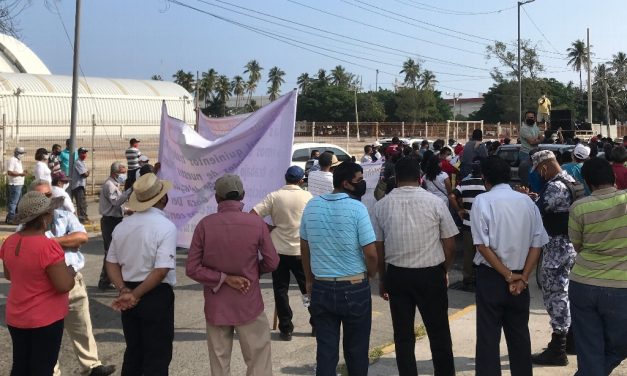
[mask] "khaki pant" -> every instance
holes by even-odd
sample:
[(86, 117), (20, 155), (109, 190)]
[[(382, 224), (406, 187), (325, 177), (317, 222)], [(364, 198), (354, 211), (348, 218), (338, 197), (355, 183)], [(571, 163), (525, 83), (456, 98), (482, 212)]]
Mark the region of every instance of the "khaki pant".
[(230, 365), (234, 331), (238, 334), (240, 345), (245, 362), (247, 366), (246, 376), (272, 376), (271, 346), (269, 324), (266, 316), (263, 311), (255, 320), (245, 325), (237, 326), (214, 326), (207, 323), (208, 346), (211, 372), (211, 376), (231, 376)]
[[(98, 359), (97, 346), (93, 334), (89, 308), (89, 304), (86, 287), (81, 273), (77, 273), (75, 277), (75, 285), (69, 294), (69, 311), (64, 320), (65, 330), (69, 336), (79, 363), (81, 368), (81, 374), (88, 375), (92, 369), (101, 365), (101, 363)], [(59, 368), (59, 362), (57, 361), (54, 371), (54, 376), (62, 375)]]

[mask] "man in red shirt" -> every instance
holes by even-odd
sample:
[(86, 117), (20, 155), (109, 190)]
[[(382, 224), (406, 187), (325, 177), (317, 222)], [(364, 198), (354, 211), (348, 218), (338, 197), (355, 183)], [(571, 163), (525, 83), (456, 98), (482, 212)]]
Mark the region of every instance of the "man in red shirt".
[(451, 149), (447, 147), (443, 147), (440, 152), (439, 155), (440, 160), (440, 164), (442, 171), (447, 173), (450, 177), (455, 174), (459, 174), (459, 170), (451, 164), (452, 157), (453, 158)]
[(218, 204), (218, 212), (205, 217), (196, 226), (190, 247), (186, 264), (186, 275), (204, 286), (205, 308), (211, 375), (229, 375), (233, 331), (237, 331), (243, 355), (248, 367), (246, 375), (272, 375), (271, 347), (269, 325), (264, 309), (259, 280), (261, 274), (274, 271), (279, 263), (279, 257), (273, 245), (267, 225), (260, 216), (242, 212), (244, 193), (242, 182), (237, 175), (225, 174), (215, 182), (215, 197)]
[(620, 190), (627, 189), (627, 167), (624, 166), (627, 161), (627, 151), (625, 146), (616, 146), (612, 151), (612, 168), (616, 179), (615, 186)]

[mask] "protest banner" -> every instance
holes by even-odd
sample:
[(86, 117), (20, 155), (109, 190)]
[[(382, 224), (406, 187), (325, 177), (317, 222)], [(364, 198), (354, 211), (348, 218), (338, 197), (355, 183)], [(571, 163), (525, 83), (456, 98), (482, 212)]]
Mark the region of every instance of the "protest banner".
[(269, 193), (284, 185), (284, 174), (291, 162), (291, 153), (294, 135), (297, 92), (292, 91), (243, 119), (231, 120), (231, 129), (222, 135), (216, 128), (205, 128), (202, 132), (212, 139), (204, 137), (180, 120), (168, 116), (165, 103), (162, 112), (159, 157), (162, 166), (159, 174), (161, 178), (172, 181), (174, 186), (169, 193), (169, 203), (165, 210), (166, 214), (175, 224), (178, 230), (177, 245), (188, 249), (196, 225), (202, 218), (217, 211), (214, 186), (217, 179), (226, 173), (240, 175), (245, 189), (244, 211), (249, 211)]
[(198, 133), (207, 140), (213, 141), (220, 137), (224, 136), (238, 125), (244, 120), (249, 117), (251, 113), (218, 118), (212, 118), (205, 115), (201, 112), (198, 118)]

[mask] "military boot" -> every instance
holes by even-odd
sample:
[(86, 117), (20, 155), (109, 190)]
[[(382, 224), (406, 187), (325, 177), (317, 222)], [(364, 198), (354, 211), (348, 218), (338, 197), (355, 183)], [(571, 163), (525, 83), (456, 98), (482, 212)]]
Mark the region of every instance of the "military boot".
[(569, 355), (576, 355), (576, 344), (574, 334), (572, 327), (568, 331), (567, 335), (566, 344), (566, 353)]
[(539, 365), (556, 366), (564, 366), (568, 365), (568, 359), (566, 353), (566, 333), (552, 333), (552, 339), (545, 350), (541, 353), (532, 355), (532, 363)]

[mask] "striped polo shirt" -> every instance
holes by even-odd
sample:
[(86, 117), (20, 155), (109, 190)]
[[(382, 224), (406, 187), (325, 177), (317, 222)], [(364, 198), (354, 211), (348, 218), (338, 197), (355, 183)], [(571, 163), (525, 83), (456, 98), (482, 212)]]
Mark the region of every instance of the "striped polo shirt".
[(604, 287), (621, 288), (627, 288), (627, 190), (620, 191), (613, 187), (594, 191), (591, 195), (575, 202), (570, 208), (569, 229), (569, 236), (572, 243), (581, 246), (581, 250), (577, 257), (570, 276), (571, 280), (585, 284)]
[(127, 160), (127, 166), (128, 170), (134, 170), (140, 168), (139, 163), (139, 158), (141, 155), (141, 153), (138, 148), (130, 147), (125, 151), (125, 155)]
[(455, 190), (457, 195), (462, 198), (463, 206), (466, 212), (463, 217), (463, 225), (467, 228), (469, 228), (471, 224), (470, 219), (470, 215), (473, 203), (477, 195), (485, 192), (486, 191), (484, 183), (482, 178), (478, 177), (473, 177), (470, 175), (462, 180), (457, 186)]
[(305, 207), (301, 222), (300, 237), (309, 243), (312, 273), (317, 277), (341, 277), (355, 275), (366, 271), (365, 260), (362, 247), (374, 242), (375, 236), (367, 209), (361, 202), (351, 198), (345, 193), (338, 193), (334, 194), (324, 194), (311, 199)]

